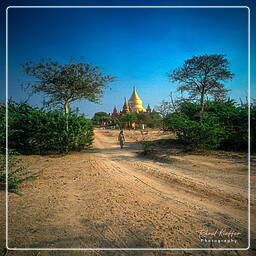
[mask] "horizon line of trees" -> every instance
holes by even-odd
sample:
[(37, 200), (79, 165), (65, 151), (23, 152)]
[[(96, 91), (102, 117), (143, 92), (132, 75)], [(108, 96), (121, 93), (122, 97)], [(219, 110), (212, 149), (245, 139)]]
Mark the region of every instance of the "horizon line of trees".
[(161, 128), (161, 122), (162, 118), (158, 112), (153, 111), (148, 113), (142, 112), (137, 113), (137, 112), (124, 113), (117, 118), (118, 117), (111, 117), (113, 116), (106, 112), (96, 112), (91, 120), (92, 120), (95, 125), (98, 125), (108, 127), (112, 127), (122, 129), (126, 128), (128, 129), (137, 128), (141, 128), (145, 126), (149, 128)]

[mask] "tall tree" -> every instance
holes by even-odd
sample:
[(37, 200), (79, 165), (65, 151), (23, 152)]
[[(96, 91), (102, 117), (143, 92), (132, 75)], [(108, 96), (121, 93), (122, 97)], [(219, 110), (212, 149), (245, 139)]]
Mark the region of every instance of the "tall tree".
[(197, 99), (199, 96), (201, 111), (201, 115), (204, 111), (204, 103), (206, 95), (210, 95), (216, 98), (224, 98), (229, 90), (225, 89), (223, 82), (233, 78), (234, 74), (230, 70), (229, 63), (225, 55), (217, 54), (212, 55), (193, 56), (193, 58), (186, 60), (183, 66), (177, 68), (171, 72), (167, 74), (171, 82), (178, 82), (179, 84), (178, 91), (184, 91), (188, 92), (190, 99)]
[(115, 77), (99, 72), (100, 66), (94, 66), (81, 62), (80, 63), (73, 60), (66, 64), (62, 64), (49, 58), (47, 60), (43, 60), (38, 63), (31, 61), (22, 64), (23, 72), (35, 78), (36, 80), (27, 83), (26, 87), (32, 89), (31, 93), (43, 93), (47, 95), (49, 100), (44, 103), (51, 105), (62, 105), (66, 115), (66, 130), (68, 133), (69, 127), (69, 108), (70, 104), (76, 101), (84, 99), (94, 103), (98, 103), (103, 94), (104, 90), (108, 87), (108, 83), (113, 81)]
[(23, 72), (35, 78), (36, 80), (27, 83), (27, 87), (32, 88), (32, 93), (43, 93), (47, 95), (49, 99), (46, 104), (57, 105), (61, 104), (66, 114), (69, 114), (69, 105), (76, 101), (84, 99), (94, 103), (98, 103), (103, 94), (104, 90), (108, 87), (108, 83), (113, 81), (115, 77), (99, 72), (100, 67), (80, 62), (72, 61), (67, 64), (62, 64), (49, 58), (38, 63), (31, 61), (22, 64)]

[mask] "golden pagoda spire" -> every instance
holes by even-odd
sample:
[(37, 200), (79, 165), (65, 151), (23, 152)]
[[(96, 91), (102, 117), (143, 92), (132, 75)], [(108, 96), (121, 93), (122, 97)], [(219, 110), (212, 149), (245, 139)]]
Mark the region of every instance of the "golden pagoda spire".
[(136, 91), (135, 85), (133, 88), (133, 92), (128, 102), (128, 103), (130, 106), (133, 112), (134, 111), (141, 112), (145, 112), (147, 111), (143, 108), (142, 103), (142, 101), (138, 95)]

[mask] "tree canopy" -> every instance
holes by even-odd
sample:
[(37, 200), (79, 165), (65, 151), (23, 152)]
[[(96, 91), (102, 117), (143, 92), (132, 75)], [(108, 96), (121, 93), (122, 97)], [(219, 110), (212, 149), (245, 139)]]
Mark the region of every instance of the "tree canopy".
[(66, 114), (69, 110), (69, 104), (75, 101), (84, 99), (92, 102), (99, 103), (100, 99), (104, 93), (104, 89), (108, 88), (108, 83), (114, 80), (113, 76), (100, 72), (100, 67), (80, 62), (72, 61), (67, 64), (62, 64), (49, 58), (38, 63), (31, 61), (22, 64), (22, 71), (28, 75), (34, 77), (34, 81), (27, 82), (27, 87), (32, 88), (32, 93), (43, 93), (47, 95), (49, 99), (46, 103), (56, 105), (61, 104), (64, 108)]
[(193, 58), (189, 59), (184, 62), (183, 66), (177, 68), (171, 72), (167, 74), (171, 82), (178, 82), (179, 84), (178, 91), (187, 91), (190, 99), (195, 99), (199, 97), (200, 101), (201, 111), (202, 113), (204, 110), (204, 101), (206, 95), (211, 95), (215, 99), (221, 99), (225, 98), (226, 94), (229, 90), (225, 89), (223, 82), (233, 78), (234, 74), (230, 70), (229, 63), (225, 56), (221, 54), (215, 54), (211, 55), (194, 56)]
[(105, 122), (110, 120), (111, 118), (109, 114), (105, 112), (97, 112), (94, 114), (94, 118), (93, 116), (92, 120), (97, 123), (100, 122)]
[(137, 113), (131, 112), (133, 113), (127, 113), (122, 115), (121, 118), (121, 122), (127, 122), (127, 123), (129, 122), (134, 123), (132, 122), (137, 122), (138, 118), (136, 114)]

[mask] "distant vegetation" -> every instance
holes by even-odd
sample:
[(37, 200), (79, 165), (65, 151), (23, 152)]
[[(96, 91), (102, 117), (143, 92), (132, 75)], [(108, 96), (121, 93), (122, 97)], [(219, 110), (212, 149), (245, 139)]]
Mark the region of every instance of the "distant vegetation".
[(157, 112), (153, 111), (154, 112), (146, 113), (142, 112), (137, 114), (139, 123), (141, 124), (143, 123), (147, 126), (145, 127), (154, 128), (162, 128), (162, 119), (161, 115)]
[(108, 113), (104, 112), (96, 112), (93, 117), (92, 119), (93, 123), (93, 124), (98, 125), (102, 125), (102, 124), (104, 125), (110, 122), (111, 121), (111, 117)]
[(120, 128), (122, 129), (128, 127), (126, 128), (131, 128), (132, 124), (138, 122), (138, 115), (134, 112), (130, 112), (132, 113), (128, 113), (121, 115), (121, 116), (118, 123)]
[(136, 128), (141, 128), (143, 124), (146, 128), (162, 128), (162, 119), (161, 115), (157, 112), (154, 111), (149, 113), (147, 112), (138, 112), (140, 113), (135, 112), (125, 113), (121, 115), (117, 118), (118, 117), (114, 117), (109, 114), (105, 112), (96, 112), (93, 117), (92, 120), (95, 125), (105, 126), (105, 127), (109, 126), (122, 129), (127, 128), (129, 129), (132, 128), (132, 124), (136, 124)]

